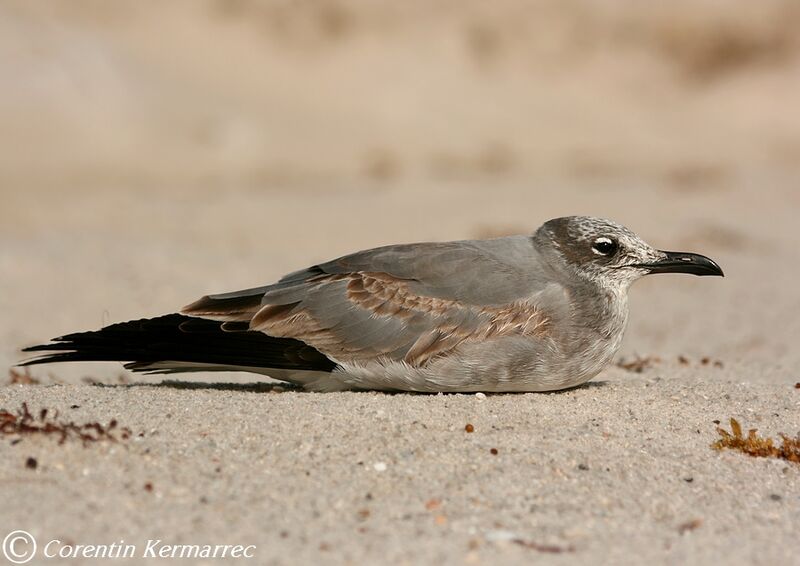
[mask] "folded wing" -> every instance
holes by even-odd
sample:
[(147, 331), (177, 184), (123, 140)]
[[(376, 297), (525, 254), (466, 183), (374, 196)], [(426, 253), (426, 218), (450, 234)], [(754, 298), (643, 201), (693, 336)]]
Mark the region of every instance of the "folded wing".
[(221, 321), (224, 325), (239, 326), (246, 322), (250, 331), (259, 331), (271, 336), (301, 340), (337, 362), (359, 363), (382, 357), (416, 366), (424, 365), (435, 357), (449, 353), (466, 341), (510, 335), (540, 336), (546, 332), (550, 319), (537, 303), (537, 298), (548, 289), (541, 276), (531, 241), (524, 236), (498, 240), (391, 246), (358, 253), (287, 275), (276, 284), (232, 293), (204, 297), (181, 311), (186, 315)]

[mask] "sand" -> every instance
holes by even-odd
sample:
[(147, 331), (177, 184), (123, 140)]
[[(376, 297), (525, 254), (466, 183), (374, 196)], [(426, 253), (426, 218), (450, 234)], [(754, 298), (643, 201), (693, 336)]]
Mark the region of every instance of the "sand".
[(797, 215), (800, 208), (800, 78), (792, 3), (773, 2), (721, 12), (711, 3), (679, 3), (667, 14), (593, 3), (537, 3), (535, 12), (505, 1), (495, 12), (411, 3), (405, 11), (360, 1), (281, 11), (277, 4), (175, 4), (159, 13), (120, 3), (115, 9), (82, 2), (68, 10), (19, 1), (0, 9), (0, 38), (14, 56), (0, 61), (0, 199), (0, 369), (22, 359), (21, 348), (64, 333), (173, 311), (204, 294), (261, 285), (292, 270), (351, 251), (385, 243), (482, 237), (529, 231), (550, 217), (590, 213), (623, 222), (659, 248), (702, 252), (721, 263), (725, 279), (667, 275), (644, 279), (631, 290), (631, 322), (618, 360), (651, 359), (639, 372), (614, 365), (585, 386), (562, 393), (511, 395), (316, 394), (278, 388), (247, 374), (200, 374), (174, 381), (128, 374), (117, 363), (35, 367), (32, 383), (0, 384), (0, 409), (58, 412), (58, 421), (118, 423), (131, 437), (90, 443), (36, 435), (0, 436), (0, 536), (19, 528), (37, 537), (40, 553), (32, 563), (104, 563), (100, 558), (43, 559), (43, 545), (56, 538), (66, 545), (133, 544), (136, 557), (113, 563), (170, 563), (143, 555), (149, 539), (168, 545), (254, 545), (253, 559), (222, 558), (221, 563), (485, 564), (512, 563), (790, 564), (800, 557), (800, 465), (710, 447), (731, 417), (769, 437), (800, 432), (800, 308)]

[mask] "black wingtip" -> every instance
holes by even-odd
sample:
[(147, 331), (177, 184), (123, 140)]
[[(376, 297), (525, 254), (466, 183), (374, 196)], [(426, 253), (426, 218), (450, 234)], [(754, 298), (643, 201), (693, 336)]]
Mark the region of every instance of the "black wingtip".
[[(64, 352), (60, 353), (43, 355), (22, 361), (15, 365), (14, 367), (26, 367), (50, 363), (70, 361), (81, 361), (79, 360), (71, 360), (70, 357), (75, 352)], [(25, 351), (30, 351), (27, 348)]]
[(268, 336), (262, 333), (248, 330), (244, 324), (226, 323), (224, 328), (222, 322), (178, 314), (171, 314), (149, 319), (143, 319), (114, 324), (97, 331), (73, 333), (53, 339), (50, 343), (25, 347), (22, 352), (43, 354), (20, 363), (21, 367), (57, 362), (84, 361), (112, 361), (137, 363), (146, 366), (158, 362), (170, 361), (203, 364), (299, 370), (332, 371), (337, 365), (317, 350), (298, 340)]
[[(27, 347), (20, 350), (23, 352), (33, 352), (50, 351), (62, 349), (65, 344), (53, 343), (48, 344), (43, 344)], [(54, 338), (54, 342), (58, 341)]]

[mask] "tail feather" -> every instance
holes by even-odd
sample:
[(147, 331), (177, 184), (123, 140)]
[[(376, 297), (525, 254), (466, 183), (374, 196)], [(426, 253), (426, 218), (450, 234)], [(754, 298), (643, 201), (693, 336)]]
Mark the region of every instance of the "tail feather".
[(111, 361), (130, 362), (127, 366), (136, 371), (152, 371), (152, 365), (161, 362), (181, 362), (189, 364), (318, 371), (332, 371), (337, 365), (317, 350), (298, 340), (272, 337), (259, 332), (247, 330), (241, 325), (225, 324), (220, 322), (178, 314), (169, 315), (114, 324), (96, 331), (74, 333), (53, 339), (52, 343), (25, 348), (24, 352), (43, 352), (42, 356), (23, 362), (21, 366), (70, 361)]

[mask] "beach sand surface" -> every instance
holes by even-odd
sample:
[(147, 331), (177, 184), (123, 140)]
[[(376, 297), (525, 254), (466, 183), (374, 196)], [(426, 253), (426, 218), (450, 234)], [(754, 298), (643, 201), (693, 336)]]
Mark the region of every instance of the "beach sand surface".
[[(0, 106), (0, 410), (46, 413), (53, 423), (116, 425), (110, 439), (91, 441), (42, 434), (0, 435), (0, 538), (18, 528), (32, 533), (40, 546), (133, 544), (138, 554), (115, 564), (163, 564), (171, 561), (142, 555), (149, 539), (164, 545), (255, 545), (253, 564), (797, 564), (800, 553), (800, 464), (710, 448), (731, 418), (769, 438), (800, 432), (800, 248), (797, 235), (800, 204), (800, 54), (796, 32), (800, 16), (793, 2), (739, 3), (723, 12), (715, 2), (676, 2), (659, 9), (630, 2), (508, 2), (492, 4), (333, 2), (174, 2), (154, 10), (136, 2), (4, 3), (0, 21)], [(725, 269), (725, 279), (670, 275), (647, 277), (631, 288), (631, 320), (618, 361), (585, 386), (559, 393), (476, 396), (301, 392), (246, 373), (204, 373), (172, 379), (131, 374), (112, 363), (43, 366), (11, 375), (24, 347), (70, 332), (174, 311), (203, 295), (265, 284), (293, 270), (353, 251), (389, 243), (486, 237), (530, 232), (549, 218), (572, 214), (604, 215), (628, 226), (658, 248), (708, 254)], [(85, 557), (43, 559), (31, 563), (102, 563)]]

